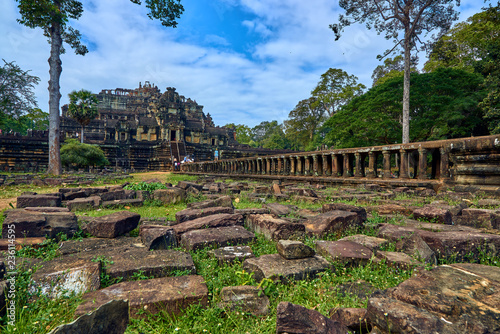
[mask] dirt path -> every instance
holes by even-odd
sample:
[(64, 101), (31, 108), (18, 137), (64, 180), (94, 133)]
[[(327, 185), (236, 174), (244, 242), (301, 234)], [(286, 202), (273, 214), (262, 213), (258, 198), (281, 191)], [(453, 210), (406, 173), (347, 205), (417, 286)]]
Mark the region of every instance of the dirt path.
[(12, 198), (0, 199), (0, 211), (4, 210), (5, 209), (10, 208), (12, 207), (8, 204), (11, 202), (15, 209), (16, 205), (16, 197)]
[(130, 174), (134, 176), (134, 180), (139, 182), (142, 181), (149, 179), (157, 178), (163, 181), (165, 181), (167, 176), (171, 174), (171, 172), (147, 172), (143, 173), (136, 173)]

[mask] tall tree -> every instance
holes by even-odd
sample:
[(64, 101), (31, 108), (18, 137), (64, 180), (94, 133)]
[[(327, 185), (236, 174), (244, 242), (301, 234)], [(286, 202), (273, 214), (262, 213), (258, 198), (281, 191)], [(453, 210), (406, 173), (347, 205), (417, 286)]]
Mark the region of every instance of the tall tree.
[[(59, 135), (59, 103), (61, 98), (59, 81), (62, 70), (60, 55), (64, 53), (63, 42), (67, 43), (70, 47), (74, 49), (76, 54), (84, 55), (88, 52), (87, 48), (81, 44), (81, 33), (69, 25), (69, 19), (79, 20), (83, 12), (82, 2), (75, 0), (17, 0), (21, 17), (18, 22), (30, 28), (42, 28), (45, 36), (49, 38), (51, 48), (49, 60), (49, 118), (50, 122), (49, 131), (49, 160), (48, 173), (57, 175), (61, 174), (60, 144)], [(176, 27), (176, 20), (184, 10), (179, 0), (145, 0), (145, 5), (149, 9), (148, 18), (153, 19), (159, 19), (164, 26)], [(141, 0), (130, 0), (136, 4), (141, 4)]]
[(338, 40), (344, 28), (354, 23), (366, 23), (368, 29), (374, 28), (379, 34), (384, 32), (386, 39), (393, 39), (395, 43), (393, 48), (386, 51), (382, 58), (393, 52), (397, 47), (402, 47), (404, 56), (404, 82), (402, 131), (402, 143), (408, 143), (410, 139), (409, 125), (410, 119), (410, 83), (411, 51), (420, 40), (419, 35), (437, 31), (441, 34), (449, 29), (452, 22), (458, 18), (458, 13), (454, 8), (454, 3), (459, 6), (460, 0), (408, 0), (404, 1), (398, 0), (340, 0), (339, 5), (346, 11), (345, 15), (341, 14), (338, 23), (330, 25)]
[[(398, 55), (393, 58), (386, 58), (383, 65), (378, 65), (374, 70), (371, 76), (373, 80), (373, 86), (380, 84), (392, 78), (401, 76), (402, 78), (404, 75), (404, 59), (402, 55)], [(412, 57), (412, 61), (411, 72), (418, 72), (416, 68), (416, 59)]]
[(316, 131), (321, 125), (325, 119), (325, 108), (319, 100), (314, 97), (309, 97), (311, 98), (300, 101), (296, 106), (289, 114), (289, 120), (284, 121), (285, 129), (288, 138), (292, 138), (299, 143), (299, 147), (303, 149), (306, 148), (313, 139)]
[(68, 94), (70, 101), (67, 112), (69, 116), (77, 121), (81, 126), (81, 143), (84, 143), (84, 127), (89, 124), (92, 120), (96, 118), (98, 114), (97, 105), (99, 100), (89, 91), (83, 89), (79, 91), (73, 91)]
[(13, 62), (7, 62), (3, 59), (4, 65), (0, 69), (0, 126), (7, 117), (19, 118), (22, 115), (31, 112), (31, 110), (37, 107), (37, 102), (33, 90), (40, 80), (38, 77), (30, 75), (28, 71), (23, 70)]
[(348, 103), (352, 98), (361, 94), (366, 87), (362, 84), (357, 82), (358, 78), (354, 75), (350, 75), (341, 69), (331, 68), (328, 71), (321, 75), (321, 79), (313, 91), (311, 92), (312, 96), (316, 98), (318, 102), (325, 110), (326, 114), (330, 117), (338, 111), (340, 107)]

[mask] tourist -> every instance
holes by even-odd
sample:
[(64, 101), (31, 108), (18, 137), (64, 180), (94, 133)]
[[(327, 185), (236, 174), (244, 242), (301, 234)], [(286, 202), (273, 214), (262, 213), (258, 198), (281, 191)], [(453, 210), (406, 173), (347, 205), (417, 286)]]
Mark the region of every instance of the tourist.
[(214, 153), (214, 160), (217, 161), (218, 161), (219, 153), (217, 148)]

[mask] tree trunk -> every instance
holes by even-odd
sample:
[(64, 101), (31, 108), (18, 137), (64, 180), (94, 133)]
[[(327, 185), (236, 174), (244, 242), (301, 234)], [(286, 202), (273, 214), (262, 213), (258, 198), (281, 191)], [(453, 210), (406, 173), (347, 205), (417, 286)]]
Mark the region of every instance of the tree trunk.
[(83, 145), (84, 141), (84, 136), (83, 138), (84, 134), (84, 128), (82, 124), (81, 129), (81, 142)]
[(409, 121), (410, 99), (410, 60), (411, 60), (410, 29), (408, 26), (405, 30), (404, 51), (404, 80), (403, 103), (402, 134), (402, 144), (409, 143), (410, 139), (409, 130)]
[(62, 44), (61, 29), (60, 23), (54, 22), (51, 27), (50, 31), (51, 47), (50, 56), (48, 60), (49, 64), (49, 73), (50, 75), (49, 84), (49, 157), (48, 174), (60, 175), (62, 171), (60, 155), (60, 129), (59, 106), (61, 95), (59, 82), (62, 69), (60, 57), (60, 52)]

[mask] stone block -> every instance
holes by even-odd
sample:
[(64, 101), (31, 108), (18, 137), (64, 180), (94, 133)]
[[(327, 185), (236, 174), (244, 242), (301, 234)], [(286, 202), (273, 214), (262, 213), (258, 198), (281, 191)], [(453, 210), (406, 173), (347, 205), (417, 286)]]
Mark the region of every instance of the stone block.
[(191, 230), (181, 235), (181, 240), (180, 242), (181, 246), (188, 250), (194, 250), (209, 247), (222, 247), (232, 245), (243, 245), (255, 240), (255, 235), (251, 232), (240, 226), (230, 226), (228, 227), (220, 227)]
[(322, 206), (321, 211), (323, 213), (336, 210), (343, 211), (353, 212), (357, 213), (361, 221), (366, 221), (367, 217), (367, 214), (365, 208), (357, 206), (347, 204), (343, 203), (327, 203)]
[(120, 188), (119, 190), (105, 192), (98, 195), (101, 197), (101, 198), (103, 202), (110, 201), (126, 199), (125, 190), (124, 190)]
[(454, 222), (458, 225), (462, 225), (469, 226), (477, 228), (496, 229), (500, 229), (500, 213), (498, 210), (484, 209), (478, 209), (468, 208), (462, 210), (462, 214), (461, 217), (455, 217)]
[(193, 182), (183, 181), (179, 181), (177, 185), (178, 188), (182, 188), (180, 189), (186, 190), (191, 187), (192, 188), (196, 189), (200, 191), (202, 190), (203, 186), (204, 185), (200, 185)]
[[(14, 245), (15, 249), (19, 250), (27, 246), (34, 248), (39, 248), (42, 243), (46, 241), (46, 237), (32, 237), (31, 238), (27, 238), (5, 239), (0, 239), (0, 251), (3, 251), (8, 250), (10, 245)], [(0, 279), (2, 278), (1, 275), (1, 271), (2, 271), (0, 268)], [(1, 264), (0, 267), (1, 268)]]
[(173, 228), (178, 235), (180, 235), (189, 231), (198, 229), (220, 227), (240, 225), (241, 227), (244, 223), (242, 215), (234, 214), (216, 214), (208, 216), (199, 218), (174, 225)]
[(59, 255), (66, 255), (78, 253), (83, 253), (90, 252), (96, 250), (104, 250), (107, 248), (116, 248), (124, 246), (133, 247), (143, 248), (145, 246), (141, 243), (141, 239), (138, 237), (119, 237), (114, 239), (104, 238), (85, 238), (81, 240), (68, 240), (61, 242), (58, 252)]
[(237, 260), (242, 263), (246, 259), (255, 257), (252, 250), (249, 246), (227, 246), (208, 251), (212, 256), (218, 259), (219, 265), (223, 265), (225, 263), (231, 263)]
[(250, 272), (254, 272), (254, 279), (259, 282), (264, 278), (268, 278), (277, 281), (282, 281), (311, 279), (315, 278), (317, 274), (326, 270), (331, 267), (327, 260), (320, 256), (316, 256), (300, 259), (289, 260), (285, 259), (279, 254), (267, 254), (259, 257), (246, 259), (243, 264), (243, 268)]
[(286, 240), (294, 238), (299, 238), (305, 234), (305, 228), (303, 224), (297, 223), (293, 223), (284, 219), (276, 218), (268, 213), (263, 215), (249, 215), (246, 221), (246, 226), (251, 230), (257, 233), (263, 234), (269, 240), (277, 241), (281, 239)]
[(189, 276), (169, 277), (119, 283), (106, 288), (83, 295), (84, 302), (78, 306), (75, 315), (78, 316), (89, 312), (112, 300), (129, 300), (129, 314), (131, 318), (139, 319), (162, 312), (169, 316), (174, 316), (179, 314), (190, 306), (199, 304), (203, 307), (208, 306), (208, 290), (203, 278), (199, 276), (187, 275)]
[(176, 219), (177, 223), (181, 223), (186, 221), (193, 220), (198, 218), (212, 215), (217, 214), (234, 214), (234, 209), (230, 207), (208, 207), (210, 208), (198, 209), (187, 209), (179, 211), (175, 214)]
[(368, 322), (367, 317), (366, 319), (367, 312), (366, 308), (338, 308), (332, 309), (333, 313), (330, 318), (330, 319), (338, 322), (344, 325), (352, 332), (359, 332), (361, 329), (367, 332), (370, 332), (372, 326)]
[(437, 263), (436, 256), (434, 252), (421, 237), (417, 234), (412, 234), (407, 237), (401, 239), (396, 242), (396, 250), (401, 251), (413, 257), (414, 258), (433, 265)]
[(89, 210), (100, 207), (101, 202), (101, 198), (98, 196), (90, 196), (92, 197), (81, 198), (77, 198), (67, 202), (66, 204), (67, 208), (71, 211), (85, 210)]
[(381, 238), (374, 237), (358, 234), (356, 235), (348, 236), (340, 239), (337, 241), (351, 241), (357, 243), (366, 247), (375, 252), (379, 249), (387, 244), (388, 244), (388, 240)]
[(70, 201), (79, 198), (84, 198), (88, 197), (86, 191), (82, 190), (77, 190), (79, 191), (75, 191), (63, 193), (63, 200)]
[(296, 211), (298, 208), (297, 206), (278, 204), (280, 203), (270, 203), (265, 205), (265, 208), (269, 209), (271, 214), (273, 214), (279, 216), (284, 216)]
[(174, 204), (184, 202), (186, 198), (186, 192), (183, 190), (179, 188), (175, 188), (171, 187), (173, 188), (155, 190), (153, 194), (153, 198), (163, 203), (164, 204)]
[(350, 241), (329, 241), (319, 240), (315, 241), (317, 253), (336, 262), (340, 262), (346, 265), (351, 265), (355, 266), (367, 264), (373, 255), (373, 252), (368, 248), (354, 242)]
[(310, 247), (299, 241), (283, 240), (279, 240), (276, 246), (279, 254), (286, 259), (290, 260), (293, 259), (299, 259), (304, 258), (311, 257), (315, 255), (315, 251)]
[(336, 210), (332, 211), (328, 211), (310, 219), (304, 222), (305, 229), (308, 234), (321, 237), (331, 234), (340, 234), (349, 229), (354, 229), (362, 226), (363, 222), (364, 222), (357, 213), (353, 212)]
[(17, 201), (16, 208), (37, 207), (61, 207), (61, 197), (57, 196), (48, 195), (42, 194), (36, 195), (23, 195), (17, 197)]
[(149, 225), (141, 225), (139, 234), (143, 243), (147, 249), (151, 250), (162, 249), (169, 249), (177, 247), (177, 236), (174, 230), (170, 227), (159, 225)]
[(269, 314), (269, 300), (260, 287), (246, 285), (244, 286), (227, 286), (222, 288), (220, 295), (220, 301), (218, 304), (218, 308), (253, 314), (255, 316), (261, 316)]
[(129, 232), (135, 229), (138, 225), (140, 219), (140, 215), (138, 214), (126, 211), (121, 211), (104, 216), (98, 217), (93, 218), (87, 225), (87, 229), (90, 234), (96, 237), (107, 238), (114, 238), (118, 236)]
[(377, 255), (375, 260), (378, 262), (384, 260), (387, 265), (391, 267), (395, 267), (400, 269), (407, 270), (413, 268), (417, 266), (422, 266), (422, 263), (416, 260), (410, 256), (402, 252), (398, 252), (378, 251)]
[(421, 208), (415, 209), (413, 212), (413, 217), (416, 219), (421, 219), (447, 224), (452, 224), (452, 215), (450, 211), (445, 209), (432, 206), (428, 205)]
[(129, 318), (129, 303), (125, 300), (111, 300), (87, 314), (81, 316), (73, 322), (59, 326), (50, 332), (48, 334), (75, 334), (79, 333), (92, 334), (100, 334), (104, 333), (109, 334), (123, 334), (128, 326)]
[(211, 199), (199, 202), (188, 203), (187, 206), (188, 209), (202, 209), (212, 207), (229, 207), (234, 209), (234, 207), (232, 203), (232, 200), (230, 196), (219, 196), (219, 197), (215, 199)]
[(14, 233), (16, 238), (35, 237), (44, 237), (55, 238), (59, 233), (63, 233), (71, 238), (78, 229), (77, 219), (74, 213), (66, 212), (44, 212), (28, 211), (24, 209), (18, 209), (16, 210), (10, 210), (6, 212), (6, 217), (3, 224), (2, 234), (2, 238), (7, 238), (9, 233)]

